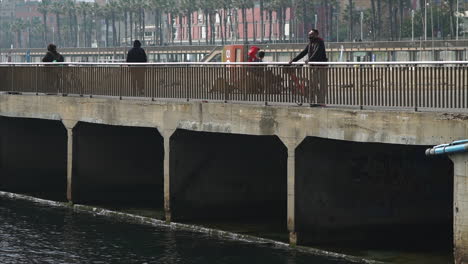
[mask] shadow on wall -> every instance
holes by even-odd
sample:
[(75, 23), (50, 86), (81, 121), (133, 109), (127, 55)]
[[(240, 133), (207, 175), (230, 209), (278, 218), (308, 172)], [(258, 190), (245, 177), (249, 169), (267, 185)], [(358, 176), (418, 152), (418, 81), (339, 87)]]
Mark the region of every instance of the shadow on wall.
[(73, 201), (79, 203), (108, 203), (141, 205), (146, 204), (156, 208), (163, 208), (163, 162), (164, 156), (163, 139), (156, 128), (127, 127), (93, 124), (80, 122), (74, 129), (73, 192)]
[(393, 246), (438, 247), (442, 245), (448, 247), (452, 246), (453, 164), (447, 157), (426, 157), (424, 153), (427, 146), (417, 146), (351, 142), (308, 137), (296, 150), (296, 217), (297, 229), (303, 244), (326, 243), (348, 243), (352, 245), (356, 242), (367, 243), (372, 247), (388, 244)]
[(216, 133), (196, 132), (181, 130), (177, 130), (171, 138), (170, 176), (171, 204), (173, 217), (177, 219), (192, 220), (224, 219), (229, 220), (247, 220), (254, 218), (273, 218), (282, 221), (286, 221), (287, 174), (286, 168), (287, 158), (287, 149), (276, 136), (254, 136)]
[(67, 167), (67, 133), (65, 128), (60, 121), (56, 121), (40, 119), (18, 118), (0, 117), (0, 186), (1, 190), (18, 193), (23, 193), (42, 198), (62, 201), (66, 201)]

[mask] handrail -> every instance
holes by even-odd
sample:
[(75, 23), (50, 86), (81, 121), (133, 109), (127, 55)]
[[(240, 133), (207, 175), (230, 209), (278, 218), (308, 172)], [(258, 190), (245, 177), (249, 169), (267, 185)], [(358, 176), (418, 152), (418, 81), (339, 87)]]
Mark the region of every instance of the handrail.
[(466, 112), (468, 108), (468, 61), (460, 62), (354, 63), (315, 63), (305, 68), (303, 63), (295, 63), (293, 67), (284, 63), (6, 63), (0, 64), (0, 91), (12, 93), (61, 94), (72, 94), (92, 96), (144, 97), (148, 98), (196, 100), (233, 102), (238, 101), (266, 104), (283, 103), (303, 105), (327, 105), (368, 108), (425, 109), (449, 109)]
[[(182, 65), (180, 66), (203, 65), (221, 65), (225, 66), (232, 65), (246, 65), (250, 66), (271, 65), (279, 65), (288, 66), (290, 63), (282, 62), (258, 62), (254, 63), (250, 62), (232, 62), (228, 63), (224, 62), (171, 62), (149, 63), (121, 63), (111, 62), (107, 63), (91, 62), (68, 62), (54, 63), (32, 62), (27, 63), (25, 62), (0, 62), (0, 66), (19, 65), (120, 65), (124, 66), (128, 65), (135, 66), (175, 66)], [(353, 65), (357, 66), (362, 65), (433, 65), (468, 65), (468, 61), (403, 61), (401, 62), (310, 62), (307, 64), (311, 66), (318, 65), (316, 66), (324, 65), (328, 66), (341, 65)], [(305, 62), (295, 62), (291, 65), (305, 65)]]

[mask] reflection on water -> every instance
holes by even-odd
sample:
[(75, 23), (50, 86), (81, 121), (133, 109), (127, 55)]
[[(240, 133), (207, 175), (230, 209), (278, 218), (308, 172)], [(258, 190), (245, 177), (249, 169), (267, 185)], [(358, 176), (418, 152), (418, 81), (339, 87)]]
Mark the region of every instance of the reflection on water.
[(199, 233), (178, 232), (142, 225), (126, 223), (103, 217), (77, 213), (67, 209), (53, 208), (22, 201), (16, 201), (0, 198), (0, 263), (6, 264), (13, 263), (131, 263), (199, 263), (207, 264), (212, 263), (286, 263), (290, 264), (301, 263), (323, 264), (349, 263), (343, 260), (327, 259), (293, 251), (278, 249), (250, 243), (215, 239)]

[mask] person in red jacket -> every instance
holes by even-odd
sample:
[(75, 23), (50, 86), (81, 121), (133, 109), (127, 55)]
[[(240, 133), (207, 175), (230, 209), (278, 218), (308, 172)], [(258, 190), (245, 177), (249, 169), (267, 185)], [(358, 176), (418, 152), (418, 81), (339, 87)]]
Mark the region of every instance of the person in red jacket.
[(256, 46), (253, 46), (249, 49), (248, 54), (248, 62), (257, 62), (258, 60), (257, 54), (260, 49), (260, 48)]

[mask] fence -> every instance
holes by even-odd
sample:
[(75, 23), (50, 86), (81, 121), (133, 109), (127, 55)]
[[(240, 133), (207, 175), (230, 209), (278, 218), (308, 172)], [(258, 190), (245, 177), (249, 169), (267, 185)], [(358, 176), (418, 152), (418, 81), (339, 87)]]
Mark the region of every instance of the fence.
[(95, 95), (125, 97), (143, 97), (163, 99), (183, 99), (190, 100), (243, 101), (265, 103), (323, 104), (341, 106), (404, 108), (466, 109), (468, 105), (468, 62), (431, 62), (413, 63), (341, 63), (317, 64), (306, 66), (299, 64), (294, 65), (274, 64), (249, 64), (245, 63), (229, 64), (218, 63), (166, 64), (28, 64), (0, 64), (0, 91), (18, 93), (73, 94), (87, 96)]

